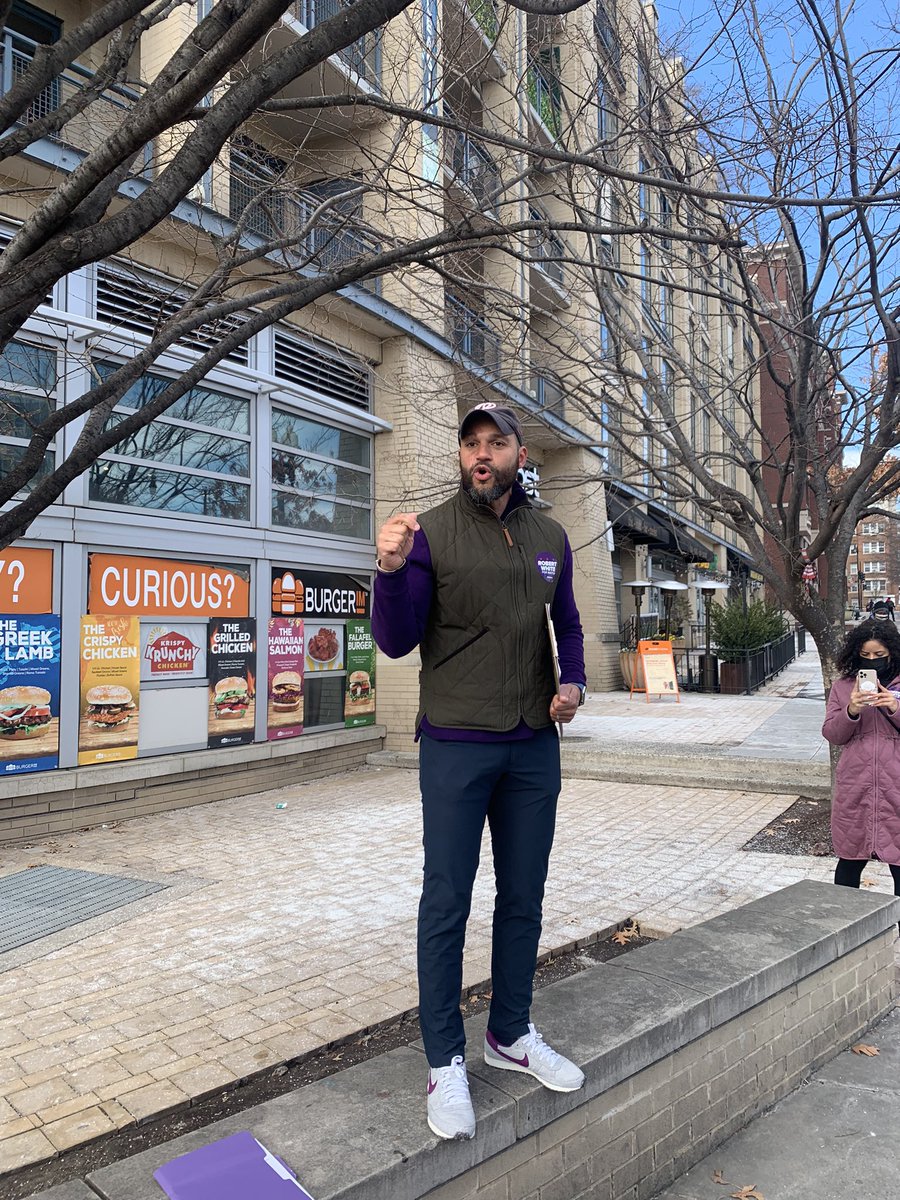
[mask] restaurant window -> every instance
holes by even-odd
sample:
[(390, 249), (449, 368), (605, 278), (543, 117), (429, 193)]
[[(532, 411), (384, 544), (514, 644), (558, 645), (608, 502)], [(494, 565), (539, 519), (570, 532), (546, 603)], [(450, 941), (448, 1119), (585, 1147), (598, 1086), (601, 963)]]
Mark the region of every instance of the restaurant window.
[[(199, 385), (192, 388), (147, 426), (126, 436), (96, 463), (90, 472), (90, 500), (95, 503), (166, 511), (248, 523), (251, 515), (251, 458), (252, 448), (249, 399)], [(130, 387), (117, 403), (107, 427), (114, 426), (156, 399), (172, 381), (166, 377), (148, 373)], [(94, 365), (99, 377), (106, 378), (118, 368), (115, 363), (101, 362)]]
[[(0, 354), (0, 469), (5, 477), (18, 465), (37, 426), (47, 419), (56, 406), (56, 390), (58, 379), (57, 351), (51, 348), (12, 340)], [(52, 440), (36, 475), (22, 491), (28, 489), (55, 468), (55, 454)]]
[(372, 478), (371, 473), (371, 437), (311, 419), (298, 413), (276, 408), (272, 413), (272, 520), (274, 525), (326, 533), (362, 540), (371, 539)]

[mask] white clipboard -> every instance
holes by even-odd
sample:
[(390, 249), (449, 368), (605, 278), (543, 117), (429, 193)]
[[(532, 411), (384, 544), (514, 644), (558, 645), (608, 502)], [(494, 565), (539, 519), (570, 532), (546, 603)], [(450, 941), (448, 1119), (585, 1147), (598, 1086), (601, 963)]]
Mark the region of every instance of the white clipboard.
[[(548, 602), (545, 606), (545, 612), (546, 624), (550, 642), (554, 676), (555, 682), (556, 694), (560, 693), (561, 680), (557, 641), (551, 615), (551, 607)], [(563, 726), (562, 722), (557, 722), (560, 739), (563, 739)]]

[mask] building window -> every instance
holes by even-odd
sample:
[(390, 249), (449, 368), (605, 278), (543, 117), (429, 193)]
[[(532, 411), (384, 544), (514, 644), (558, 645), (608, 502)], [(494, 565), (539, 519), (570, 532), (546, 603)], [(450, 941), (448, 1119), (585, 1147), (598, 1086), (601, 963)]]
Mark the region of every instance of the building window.
[(865, 535), (869, 535), (878, 534), (883, 532), (883, 526), (879, 523), (863, 523), (862, 528), (862, 533)]
[(870, 561), (865, 563), (863, 569), (865, 573), (871, 572), (874, 573), (884, 573), (886, 570), (886, 566), (884, 562), (880, 561)]
[[(89, 497), (92, 502), (135, 508), (160, 510), (232, 521), (249, 522), (251, 515), (251, 463), (252, 451), (250, 405), (246, 398), (199, 385), (192, 388), (161, 416), (115, 445), (90, 471)], [(146, 374), (120, 398), (108, 425), (114, 426), (156, 399), (172, 381), (160, 375)], [(102, 379), (118, 369), (115, 363), (98, 362), (94, 368)]]
[(312, 420), (299, 414), (275, 408), (272, 413), (272, 523), (276, 525), (364, 540), (371, 538), (372, 477), (371, 472), (371, 437)]
[(615, 93), (602, 73), (598, 76), (598, 137), (601, 149), (607, 161), (615, 163), (617, 159), (615, 143), (619, 132), (619, 122), (618, 105)]
[[(5, 477), (17, 466), (25, 452), (36, 426), (45, 421), (56, 406), (56, 390), (58, 379), (57, 353), (54, 349), (12, 340), (0, 355), (0, 469)], [(45, 452), (42, 465), (25, 491), (55, 468), (55, 451), (51, 448)]]
[(881, 554), (885, 553), (885, 541), (877, 541), (875, 542), (864, 542), (862, 548), (862, 554)]

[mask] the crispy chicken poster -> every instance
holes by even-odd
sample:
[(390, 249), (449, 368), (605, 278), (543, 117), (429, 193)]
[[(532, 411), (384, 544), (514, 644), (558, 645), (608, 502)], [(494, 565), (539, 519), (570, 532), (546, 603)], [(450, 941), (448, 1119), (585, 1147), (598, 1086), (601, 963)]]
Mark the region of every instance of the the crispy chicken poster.
[(137, 757), (138, 743), (140, 673), (140, 622), (136, 616), (92, 615), (81, 618), (80, 679), (79, 765), (118, 761)]
[(6, 774), (53, 769), (58, 766), (60, 652), (60, 620), (56, 615), (0, 615), (0, 772)]
[(208, 744), (211, 749), (252, 743), (254, 739), (256, 682), (255, 677), (256, 637), (256, 621), (252, 618), (214, 619), (209, 624), (208, 668), (210, 692), (209, 699)]

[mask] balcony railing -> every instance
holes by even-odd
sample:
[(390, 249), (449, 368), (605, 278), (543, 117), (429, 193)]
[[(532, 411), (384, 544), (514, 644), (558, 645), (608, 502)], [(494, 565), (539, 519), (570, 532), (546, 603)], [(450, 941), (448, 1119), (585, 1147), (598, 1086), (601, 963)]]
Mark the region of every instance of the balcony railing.
[(546, 128), (555, 137), (559, 136), (561, 129), (561, 100), (559, 82), (556, 77), (548, 74), (535, 60), (529, 64), (527, 75), (527, 90), (530, 104)]
[(495, 330), (477, 313), (456, 297), (448, 294), (445, 299), (445, 308), (447, 324), (448, 338), (454, 351), (461, 353), (487, 369), (496, 373), (500, 367), (500, 340)]
[[(350, 45), (336, 52), (337, 56), (366, 83), (375, 88), (379, 87), (381, 70), (381, 39), (379, 30), (367, 34)], [(349, 5), (341, 0), (296, 0), (289, 11), (294, 18), (309, 29), (339, 13)]]
[[(62, 129), (45, 135), (52, 141), (64, 141), (77, 149), (89, 152), (100, 145), (119, 128), (126, 113), (139, 98), (139, 94), (119, 84), (108, 86), (80, 112), (69, 120)], [(27, 125), (46, 117), (56, 110), (74, 94), (84, 91), (93, 80), (94, 73), (76, 63), (51, 81), (31, 102), (19, 118), (19, 123)], [(0, 95), (7, 94), (20, 77), (28, 71), (39, 44), (24, 36), (9, 29), (3, 29), (0, 44)], [(149, 143), (143, 150), (142, 160), (137, 167), (137, 173), (149, 173), (153, 147)]]
[[(496, 200), (501, 184), (500, 171), (492, 156), (480, 141), (461, 131), (447, 128), (446, 135), (449, 145), (450, 166), (455, 180), (467, 189), (479, 204), (486, 207), (489, 212), (494, 213), (496, 209)], [(453, 115), (445, 106), (445, 114), (453, 119)]]
[(565, 395), (559, 381), (546, 376), (536, 375), (532, 377), (532, 392), (539, 406), (544, 410), (560, 418), (564, 418), (565, 402)]
[[(288, 191), (271, 183), (252, 179), (239, 171), (232, 170), (230, 177), (230, 193), (229, 212), (233, 220), (243, 219), (246, 229), (266, 239), (294, 239), (288, 251), (299, 257), (303, 265), (318, 271), (336, 270), (364, 257), (378, 253), (382, 247), (378, 241), (355, 228), (347, 215), (336, 210), (323, 213), (314, 224), (310, 224), (314, 213), (322, 204), (322, 197), (300, 191)], [(380, 277), (360, 281), (359, 285), (376, 293), (380, 292)]]
[[(560, 237), (547, 226), (542, 229), (531, 230), (531, 261), (549, 278), (560, 286), (564, 284), (565, 272), (564, 265), (565, 247)], [(529, 208), (529, 221), (550, 223), (547, 213), (533, 203)]]

